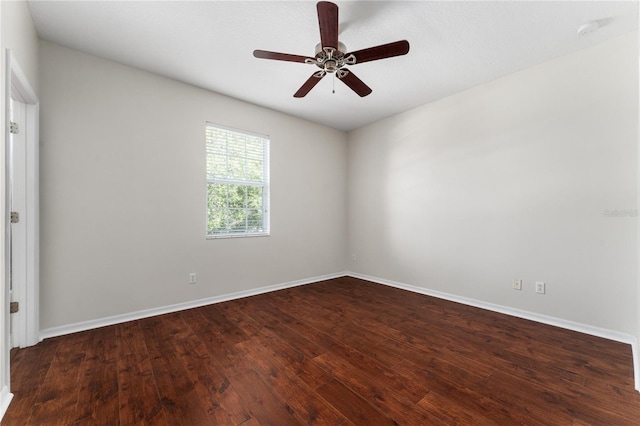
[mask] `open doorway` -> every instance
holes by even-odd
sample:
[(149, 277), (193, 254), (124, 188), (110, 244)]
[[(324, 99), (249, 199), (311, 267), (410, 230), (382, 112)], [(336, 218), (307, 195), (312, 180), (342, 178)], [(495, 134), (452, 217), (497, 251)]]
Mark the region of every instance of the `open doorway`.
[[(4, 277), (2, 320), (2, 380), (0, 384), (3, 393), (9, 392), (10, 352), (11, 347), (23, 347), (33, 345), (39, 342), (39, 228), (38, 205), (39, 102), (27, 79), (8, 48), (6, 52), (5, 95), (5, 138), (4, 165), (5, 169), (4, 226), (4, 252), (3, 265)], [(10, 308), (18, 312), (9, 314), (9, 302), (18, 302)]]
[(6, 150), (6, 171), (7, 193), (5, 197), (6, 224), (5, 247), (5, 275), (14, 312), (10, 319), (10, 347), (23, 347), (33, 345), (39, 342), (38, 288), (39, 284), (38, 267), (39, 238), (38, 215), (38, 153), (39, 139), (38, 134), (39, 104), (35, 94), (12, 54), (8, 49), (6, 53), (7, 75), (7, 112), (9, 127)]

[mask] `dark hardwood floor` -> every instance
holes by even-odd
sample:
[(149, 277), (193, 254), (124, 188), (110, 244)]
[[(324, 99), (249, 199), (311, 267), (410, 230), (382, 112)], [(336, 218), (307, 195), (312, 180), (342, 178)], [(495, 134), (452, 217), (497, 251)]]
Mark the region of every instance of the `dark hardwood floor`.
[(640, 395), (633, 388), (632, 356), (630, 346), (351, 278), (337, 279), (47, 340), (36, 346), (12, 352), (12, 390), (16, 394), (2, 425), (115, 425), (119, 424), (192, 425), (293, 425), (297, 424), (416, 425), (463, 424), (484, 425), (542, 424), (557, 425), (640, 425)]

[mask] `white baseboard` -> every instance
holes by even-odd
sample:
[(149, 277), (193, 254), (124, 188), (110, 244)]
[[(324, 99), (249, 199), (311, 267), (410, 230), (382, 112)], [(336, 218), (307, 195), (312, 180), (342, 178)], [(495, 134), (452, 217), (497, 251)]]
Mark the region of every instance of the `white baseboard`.
[(61, 326), (44, 329), (40, 331), (40, 340), (44, 339), (73, 333), (150, 317), (213, 304), (260, 294), (317, 282), (340, 277), (347, 276), (347, 272), (337, 273), (314, 277), (268, 286), (201, 299), (155, 308), (117, 315)]
[(640, 392), (640, 354), (638, 350), (638, 342), (636, 338), (635, 341), (631, 344), (633, 357), (633, 361), (634, 367), (633, 366), (634, 375), (634, 379), (635, 387), (636, 391)]
[(631, 335), (576, 322), (566, 320), (500, 305), (485, 302), (469, 298), (454, 295), (394, 281), (352, 272), (348, 272), (349, 276), (417, 293), (476, 307), (512, 316), (583, 333), (631, 345), (633, 357), (635, 389), (640, 392), (640, 354), (638, 351), (638, 342), (636, 337)]
[(7, 410), (11, 401), (13, 398), (13, 394), (9, 392), (9, 388), (7, 386), (3, 386), (3, 387), (0, 391), (0, 421), (1, 421)]

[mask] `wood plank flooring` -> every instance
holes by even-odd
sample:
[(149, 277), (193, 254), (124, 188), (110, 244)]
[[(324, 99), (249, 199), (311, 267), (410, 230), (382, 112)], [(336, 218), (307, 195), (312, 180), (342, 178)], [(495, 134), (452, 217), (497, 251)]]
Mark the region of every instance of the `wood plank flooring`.
[(46, 340), (36, 346), (12, 351), (12, 390), (16, 396), (3, 420), (2, 425), (285, 425), (308, 424), (349, 425), (447, 425), (456, 424), (485, 425), (539, 424), (544, 425), (640, 425), (640, 394), (634, 391), (631, 346), (347, 277)]

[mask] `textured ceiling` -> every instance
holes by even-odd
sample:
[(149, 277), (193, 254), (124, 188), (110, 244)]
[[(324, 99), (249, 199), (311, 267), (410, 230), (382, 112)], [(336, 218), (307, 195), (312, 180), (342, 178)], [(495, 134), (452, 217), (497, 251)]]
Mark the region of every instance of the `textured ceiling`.
[[(303, 99), (294, 99), (292, 95), (316, 69), (313, 65), (257, 59), (252, 56), (252, 50), (259, 49), (312, 56), (319, 37), (315, 2), (307, 1), (175, 1), (29, 1), (34, 23), (41, 38), (207, 89), (343, 130), (349, 130), (603, 41), (638, 28), (638, 3), (634, 1), (570, 1), (468, 2), (339, 1), (340, 39), (350, 51), (403, 39), (411, 43), (409, 55), (356, 65), (352, 69), (374, 92), (362, 99), (341, 82), (326, 77)], [(599, 22), (600, 30), (588, 36), (576, 36), (578, 26), (593, 19)]]

